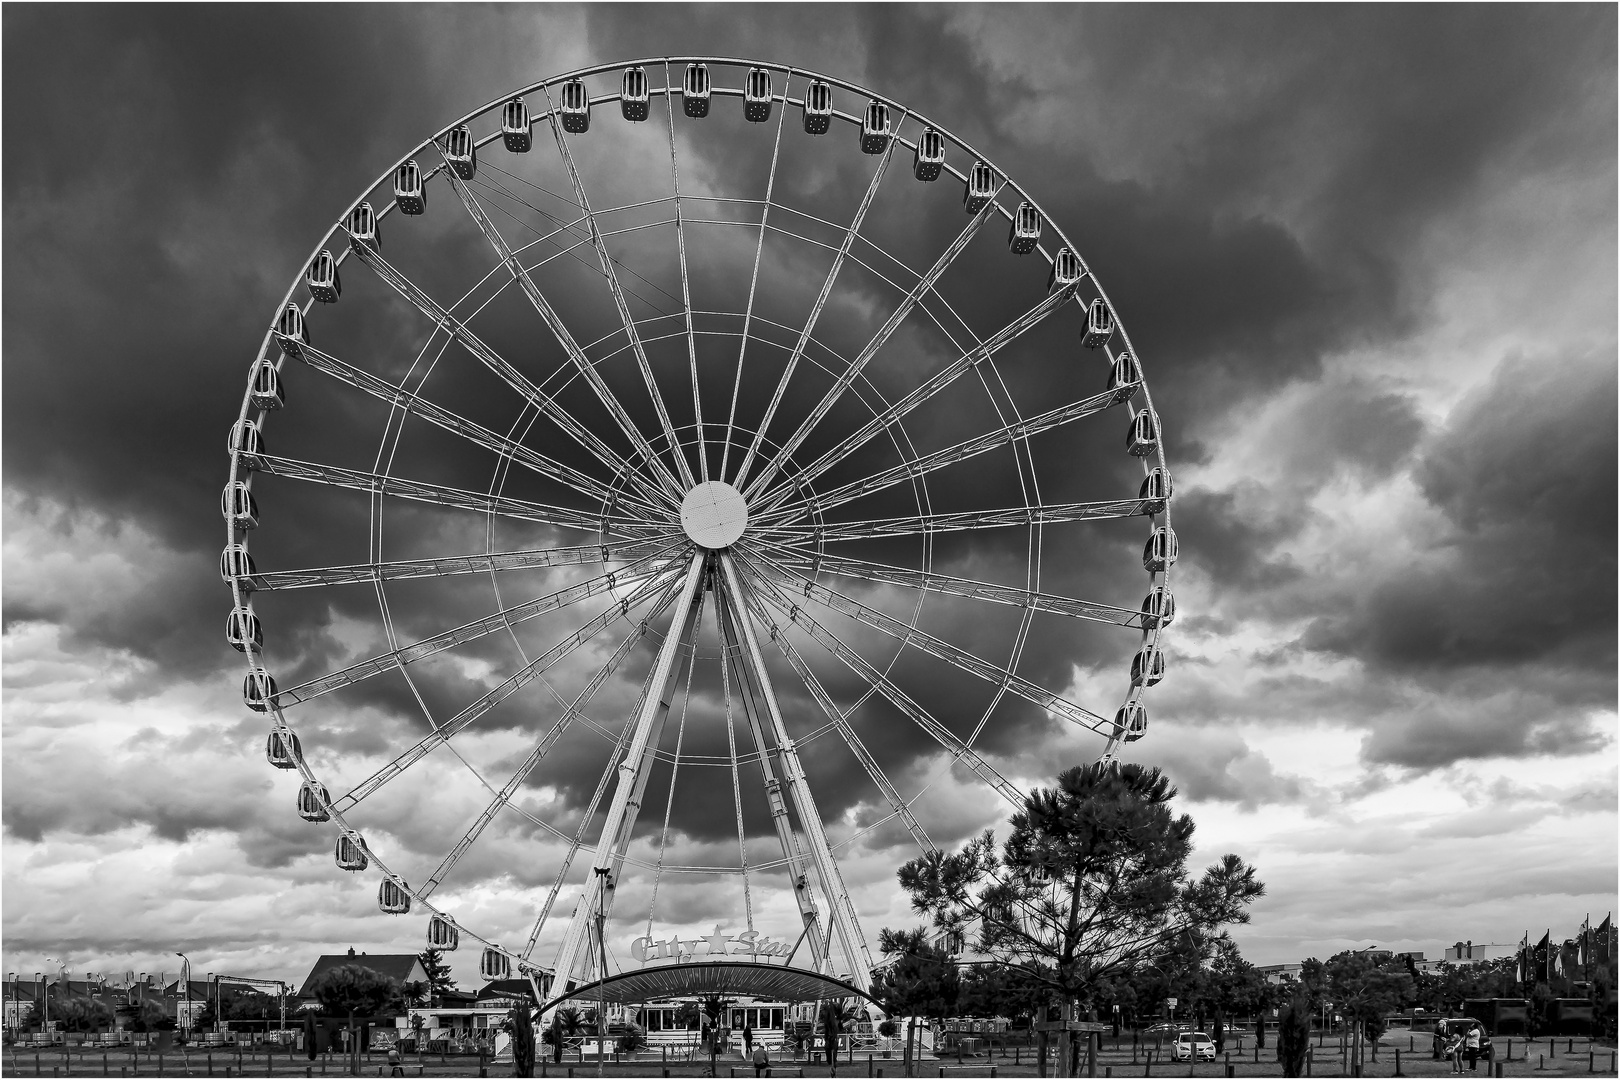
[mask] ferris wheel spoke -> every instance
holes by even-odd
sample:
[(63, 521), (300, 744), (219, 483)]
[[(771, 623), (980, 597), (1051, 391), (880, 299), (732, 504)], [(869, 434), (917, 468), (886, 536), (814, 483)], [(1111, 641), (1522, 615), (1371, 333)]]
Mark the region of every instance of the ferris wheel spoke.
[(438, 577), (487, 572), (605, 563), (611, 559), (632, 560), (664, 550), (669, 544), (666, 538), (654, 540), (482, 553), (465, 555), (255, 573), (244, 578), (254, 590), (273, 591), (358, 583)]
[(665, 92), (671, 162), (672, 185), (679, 267), (681, 280), (683, 309), (695, 422), (697, 451), (700, 465), (700, 476), (705, 483), (709, 480), (709, 473), (692, 312), (690, 280), (687, 257), (684, 213), (680, 193), (678, 156), (674, 119), (673, 83), (667, 60), (665, 66), (666, 88)]
[[(927, 380), (900, 400), (884, 409), (858, 429), (807, 465), (795, 478), (799, 483), (807, 483), (847, 457), (951, 385), (959, 378), (1053, 314), (1073, 295), (1074, 287), (1070, 286), (1055, 291), (1034, 307), (981, 343), (965, 352), (944, 369)], [(781, 490), (759, 502), (762, 508), (775, 505), (786, 495)], [(775, 457), (777, 462), (785, 461), (790, 448), (786, 447)], [(756, 498), (761, 492), (757, 482), (750, 498)], [(780, 487), (791, 491), (790, 484)]]
[[(816, 511), (824, 511), (925, 475), (954, 464), (1103, 411), (1123, 400), (1119, 391), (1107, 391), (1066, 405), (925, 455), (895, 467), (815, 496), (813, 502)], [(758, 516), (764, 521), (769, 521), (770, 509), (762, 508)]]
[[(734, 384), (723, 447), (720, 475), (726, 474), (742, 381), (744, 361), (749, 340), (759, 274), (778, 166), (782, 130), (787, 113), (786, 94), (792, 78), (790, 72), (785, 77), (768, 175), (745, 312)], [(857, 215), (856, 222), (847, 233), (844, 247), (835, 261), (833, 275), (837, 274), (837, 266), (865, 215), (872, 194), (887, 164), (888, 156), (886, 152), (867, 195)], [(819, 300), (811, 320), (817, 318), (823, 300)]]
[[(653, 501), (668, 501), (675, 493), (674, 486), (662, 487), (643, 478), (631, 462), (621, 456), (571, 414), (537, 386), (371, 247), (363, 242), (351, 245), (358, 258), (386, 284), (462, 345), (472, 356), (492, 371), (523, 398), (583, 446), (615, 475), (624, 475)], [(570, 337), (564, 343), (575, 366), (600, 397), (605, 387), (598, 388), (600, 377), (588, 363)], [(640, 439), (636, 431), (631, 441), (667, 478), (667, 471)], [(545, 303), (537, 291), (529, 298)], [(628, 417), (620, 421), (621, 428)]]
[[(597, 217), (590, 204), (578, 169), (563, 133), (557, 111), (554, 106), (549, 112), (550, 126), (560, 154), (571, 179), (580, 208), (583, 213), (605, 277), (633, 351), (683, 486), (682, 493), (693, 486), (693, 476), (641, 341), (613, 260), (607, 250)], [(549, 88), (543, 89), (550, 104)], [(650, 454), (650, 446), (643, 449)]]
[(1116, 726), (1113, 722), (1039, 686), (1027, 679), (928, 633), (795, 573), (761, 556), (761, 561), (784, 578), (791, 592), (813, 599), (834, 611), (879, 630), (906, 645), (911, 645), (932, 656), (998, 687), (1007, 690), (1045, 710), (1059, 715), (1076, 724), (1104, 734), (1110, 734)]
[(772, 550), (773, 561), (785, 566), (808, 567), (811, 572), (821, 571), (866, 582), (899, 586), (941, 595), (950, 595), (1140, 629), (1143, 616), (1141, 611), (1047, 593), (925, 571), (914, 570), (858, 559), (806, 554), (766, 541), (755, 541)]
[[(775, 457), (756, 478), (749, 494), (756, 495), (763, 491), (780, 468), (780, 463), (786, 461), (859, 376), (867, 365), (943, 275), (989, 219), (996, 204), (993, 198), (976, 214), (935, 262), (918, 280), (883, 324), (790, 437)], [(739, 482), (762, 438), (786, 385), (786, 373), (748, 456), (739, 472)], [(807, 341), (811, 327), (807, 326), (803, 339)], [(802, 353), (803, 340), (797, 351)]]
[[(490, 616), (361, 662), (279, 693), (274, 700), (283, 707), (302, 702), (484, 637), (546, 613), (561, 610), (617, 587), (626, 582), (667, 575), (669, 562), (656, 554), (622, 569), (576, 583), (556, 592), (507, 608)], [(609, 615), (622, 610), (626, 600), (609, 610)]]
[(299, 358), (317, 370), (487, 449), (504, 459), (508, 458), (587, 497), (605, 502), (627, 502), (637, 506), (643, 514), (657, 514), (660, 509), (640, 498), (616, 491), (610, 486), (553, 460), (509, 438), (500, 435), (470, 420), (304, 343), (297, 351)]
[(265, 454), (257, 457), (259, 471), (272, 475), (351, 490), (483, 513), (555, 527), (594, 532), (605, 531), (636, 539), (645, 538), (647, 533), (666, 530), (667, 524), (653, 521), (635, 522), (625, 519), (605, 519), (600, 516), (526, 500), (480, 493), (443, 485)]
[(828, 719), (857, 758), (863, 769), (923, 850), (930, 851), (938, 850), (911, 811), (908, 804), (876, 762), (863, 742), (848, 721), (846, 713), (838, 709), (823, 685), (803, 658), (756, 597), (750, 593), (745, 599), (754, 617), (762, 624)]
[(600, 614), (579, 628), (570, 636), (525, 666), (503, 683), (480, 697), (332, 804), (340, 811), (352, 808), (506, 699), (599, 634), (614, 621), (650, 600), (655, 600), (654, 608), (639, 622), (614, 653), (602, 677), (606, 678), (646, 631), (647, 624), (666, 608), (674, 597), (675, 579), (667, 573), (647, 583), (620, 604)]
[(760, 584), (761, 597), (841, 662), (854, 674), (916, 723), (947, 751), (1011, 804), (1022, 807), (1024, 795), (943, 724), (897, 687), (834, 634), (819, 623), (775, 585), (767, 576), (759, 575), (752, 579)]
[(445, 857), (420, 891), (424, 897), (435, 891), (454, 866), (504, 807), (508, 805), (520, 787), (540, 764), (572, 723), (616, 670), (628, 654), (647, 633), (650, 622), (658, 617), (675, 597), (675, 582), (671, 580), (666, 583), (657, 601), (640, 622), (633, 633), (627, 634), (605, 664), (599, 668), (585, 688), (544, 734), (470, 828)]
[(882, 154), (864, 195), (836, 253), (832, 264), (786, 364), (752, 442), (739, 465), (737, 474), (732, 484), (740, 490), (746, 481), (749, 468), (783, 398), (792, 375), (806, 348), (874, 199), (891, 160), (896, 141), (891, 139)]
[(993, 510), (927, 514), (810, 526), (761, 524), (759, 534), (762, 538), (780, 543), (838, 542), (989, 528), (1054, 524), (1081, 521), (1116, 519), (1147, 514), (1149, 506), (1159, 505), (1150, 499), (1134, 499), (1052, 504)]

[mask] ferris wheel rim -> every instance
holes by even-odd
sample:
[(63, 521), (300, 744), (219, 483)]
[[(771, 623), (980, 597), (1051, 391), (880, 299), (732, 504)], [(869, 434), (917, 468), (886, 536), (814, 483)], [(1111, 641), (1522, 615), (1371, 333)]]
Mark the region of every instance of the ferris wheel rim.
[[(799, 68), (725, 57), (681, 57), (679, 58), (661, 58), (638, 61), (631, 61), (585, 68), (551, 77), (533, 85), (512, 95), (507, 95), (476, 110), (457, 122), (443, 129), (430, 140), (425, 141), (404, 157), (400, 163), (410, 160), (411, 156), (419, 152), (433, 148), (441, 138), (460, 124), (466, 124), (499, 108), (514, 97), (523, 96), (548, 89), (553, 86), (574, 78), (578, 78), (619, 70), (627, 66), (639, 63), (645, 64), (686, 62), (713, 63), (721, 65), (752, 66), (762, 67), (773, 72), (781, 72), (790, 76), (797, 75), (807, 75), (822, 79), (831, 84), (889, 104), (899, 109), (904, 117), (914, 117), (929, 124), (950, 139), (953, 144), (974, 154), (981, 160), (989, 162), (968, 144), (944, 128), (928, 120), (919, 113), (914, 113), (899, 103), (875, 94), (863, 87), (844, 81)], [(1027, 584), (1026, 591), (1032, 594), (1039, 592), (1041, 561), (1040, 555), (1042, 522), (1031, 520), (1030, 525), (1030, 541), (1031, 553), (1026, 559), (1026, 566), (1031, 577)], [(1019, 464), (1018, 473), (1021, 484), (1027, 482), (1036, 486), (1033, 498), (1026, 492), (1023, 500), (1026, 509), (1044, 505), (1039, 494), (1038, 475), (1031, 464), (1027, 474), (1022, 460), (1015, 451), (1015, 460)], [(1030, 622), (1036, 608), (1026, 604), (1023, 608), (1018, 635), (1019, 639), (1014, 656), (1006, 665), (1009, 671), (1016, 667), (1018, 658), (1022, 651), (1022, 642), (1027, 635)], [(495, 474), (491, 479), (489, 495), (494, 495), (496, 487), (504, 489), (506, 476), (513, 465), (520, 463), (510, 456), (498, 457)], [(394, 453), (397, 449), (403, 430), (403, 423), (397, 425), (389, 424), (393, 429), (393, 450), (389, 455), (389, 464), (384, 468), (381, 463), (382, 450), (379, 446), (379, 460), (373, 471), (386, 477), (391, 472)], [(251, 472), (243, 466), (243, 454), (233, 449), (231, 456), (231, 482), (248, 479)], [(270, 707), (272, 718), (272, 730), (295, 734), (293, 729), (284, 716), (280, 705), (272, 701)], [(968, 740), (969, 747), (976, 740), (990, 714), (997, 708), (1002, 694), (1007, 691), (1004, 685), (987, 707), (983, 717)], [(341, 833), (349, 836), (357, 842), (364, 844), (361, 834), (346, 822), (335, 807), (329, 807)], [(342, 231), (341, 222), (349, 216), (345, 213), (339, 220), (340, 224), (328, 231), (311, 256), (310, 261), (332, 241), (334, 237)], [(1024, 191), (1013, 182), (1004, 170), (995, 169), (1003, 184), (1032, 204), (1038, 206)], [(379, 187), (386, 183), (393, 170), (388, 170), (349, 207), (351, 211)], [(1124, 346), (1121, 352), (1129, 352), (1135, 363), (1140, 364), (1123, 323), (1118, 323), (1115, 331), (1120, 334)], [(450, 346), (452, 338), (447, 336), (439, 349), (438, 355), (430, 362), (422, 380), (423, 385), (431, 375), (439, 360)], [(367, 847), (367, 853), (372, 856), (372, 860), (388, 879), (393, 880), (408, 891), (412, 891), (399, 877), (391, 872)], [(382, 505), (383, 493), (379, 491), (369, 500), (373, 506), (374, 526), (367, 532), (376, 533), (380, 528), (380, 517), (375, 508)], [(916, 597), (915, 604), (910, 621), (914, 630), (922, 606), (926, 600), (928, 594), (919, 588)], [(1157, 647), (1158, 640), (1163, 628), (1162, 620), (1150, 630), (1145, 630), (1143, 639), (1153, 647)], [(233, 599), (240, 608), (246, 595), (238, 578), (233, 576), (231, 583)], [(672, 106), (674, 95), (680, 92), (670, 80), (663, 89), (653, 90), (654, 96), (667, 96)], [(300, 757), (298, 764), (298, 768), (306, 781), (319, 784), (319, 779)], [(426, 896), (416, 896), (413, 891), (413, 898), (427, 910), (438, 916), (448, 917), (435, 906), (431, 904)], [(1145, 379), (1138, 375), (1140, 384), (1139, 392), (1143, 394), (1146, 410), (1152, 410), (1150, 391)], [(1090, 273), (1086, 274), (1092, 278), (1091, 286), (1101, 298), (1112, 309), (1112, 304), (1094, 274)], [(282, 303), (280, 310), (292, 304), (300, 282), (296, 277)], [(381, 564), (380, 535), (373, 535), (372, 564)], [(261, 344), (259, 355), (264, 356), (276, 340), (273, 327)], [(246, 420), (252, 408), (251, 394), (245, 394), (239, 420)], [(1043, 212), (1042, 216), (1063, 241), (1068, 244), (1068, 239), (1054, 220)], [(1162, 437), (1153, 454), (1160, 467), (1164, 468), (1164, 447)], [(1165, 505), (1158, 515), (1167, 529), (1170, 523), (1169, 501), (1165, 499)], [(779, 104), (783, 109), (784, 114), (790, 101), (784, 88), (783, 94), (773, 97), (773, 104)], [(1163, 572), (1150, 576), (1150, 581), (1158, 581), (1168, 586), (1170, 576), (1167, 568)], [(379, 221), (397, 207), (390, 201), (376, 213)], [(781, 483), (768, 487), (761, 491), (761, 497), (768, 497), (770, 492), (779, 490), (787, 485), (785, 478)], [(381, 601), (384, 582), (380, 576), (372, 580)], [(895, 657), (890, 659), (890, 667), (897, 661), (900, 653), (906, 648), (907, 642), (903, 640), (896, 650)], [(497, 591), (501, 588), (499, 577), (492, 568), (488, 574)], [(394, 638), (392, 624), (384, 606), (384, 620), (388, 625), (388, 634), (391, 642)], [(911, 479), (914, 485), (920, 484), (926, 497), (926, 477), (919, 476)], [(923, 571), (925, 577), (930, 574), (931, 554), (926, 554)], [(1126, 409), (1134, 419), (1138, 411), (1134, 402), (1127, 401)], [(694, 312), (689, 301), (685, 306), (684, 314), (690, 326), (690, 320)], [(521, 652), (522, 646), (516, 637), (514, 628), (509, 624), (506, 628)], [(742, 348), (746, 349), (751, 339), (745, 329), (741, 335)], [(526, 422), (531, 426), (539, 421), (541, 414), (535, 411)], [(761, 202), (767, 214), (773, 205), (768, 195)], [(701, 443), (705, 426), (701, 421), (696, 425), (698, 438)], [(1003, 216), (1009, 216), (1005, 208), (993, 199), (991, 205), (996, 207)], [(349, 248), (340, 245), (342, 252), (338, 259), (345, 261), (350, 253)], [(236, 531), (228, 524), (227, 529), (228, 542), (234, 541)], [(931, 552), (931, 547), (926, 546), (931, 538), (931, 533), (924, 530), (925, 552)], [(616, 100), (617, 95), (609, 95), (602, 98), (591, 98), (592, 102)], [(495, 513), (493, 508), (485, 513), (486, 523), (494, 521)], [(745, 327), (747, 319), (755, 317), (752, 311), (752, 297), (750, 296), (749, 311), (745, 317)], [(1014, 415), (1017, 419), (1016, 402), (1008, 390), (1008, 400), (1015, 410)], [(480, 141), (479, 146), (493, 141), (498, 137), (498, 133)], [(772, 864), (766, 862), (754, 864), (756, 869), (768, 869)], [(835, 113), (838, 118), (848, 121), (857, 119), (846, 114)], [(993, 363), (989, 367), (999, 381), (1001, 375)], [(651, 445), (656, 448), (661, 435), (654, 435), (651, 440)], [(627, 327), (630, 331), (633, 341), (635, 332), (631, 321), (627, 319)], [(1024, 434), (1014, 441), (1027, 444), (1028, 434)], [(486, 276), (486, 280), (500, 269), (498, 263)], [(487, 940), (469, 932), (469, 936), (490, 945)], [(1041, 253), (1049, 262), (1053, 258), (1041, 247)], [(308, 301), (301, 306), (307, 312), (314, 301)], [(428, 176), (439, 171), (448, 166), (436, 166)], [(248, 658), (250, 670), (255, 666), (251, 653)], [(909, 465), (916, 462), (916, 450), (913, 446), (912, 451), (913, 457)], [(765, 233), (765, 226), (761, 222), (761, 244)], [(674, 454), (677, 461), (685, 460), (683, 454)], [(660, 316), (665, 318), (679, 317), (682, 313)], [(561, 257), (566, 251), (560, 251), (556, 254), (547, 258)], [(864, 833), (878, 826), (875, 824), (859, 832)], [(716, 95), (729, 92), (716, 87)], [(714, 872), (705, 868), (697, 868), (697, 872)], [(509, 437), (509, 441), (515, 444), (520, 443), (521, 439), (513, 439)], [(589, 218), (591, 212), (587, 208), (586, 217), (578, 220), (583, 221)], [(731, 759), (734, 767), (738, 759), (734, 753)], [(480, 777), (480, 781), (487, 788), (494, 789)], [(864, 701), (871, 696), (872, 690), (860, 699)], [(413, 362), (412, 369), (422, 360), (419, 354), (417, 361)], [(889, 820), (892, 814), (883, 817), (879, 823)], [(496, 552), (486, 550), (485, 555), (494, 556)], [(854, 838), (850, 838), (840, 842), (841, 847)], [(1129, 700), (1134, 700), (1137, 696), (1133, 690)], [(763, 428), (769, 425), (761, 425), (761, 430), (757, 433), (763, 436)], [(462, 301), (458, 301), (451, 308), (452, 312)], [(621, 352), (630, 346), (624, 346), (614, 352)], [(498, 288), (503, 289), (508, 282), (503, 282)], [(739, 382), (741, 377), (741, 369), (739, 364), (738, 376)], [(785, 497), (787, 502), (791, 503), (791, 495)], [(1004, 428), (1009, 426), (1004, 418), (1003, 423)], [(632, 459), (637, 455), (632, 447)], [(527, 951), (522, 962), (527, 963)], [(385, 444), (388, 439), (385, 427)], [(607, 337), (617, 336), (611, 332)], [(1113, 752), (1111, 741), (1109, 753)], [(423, 352), (427, 349), (428, 345), (424, 345)], [(674, 197), (679, 202), (680, 195)], [(1067, 246), (1074, 251), (1072, 244)], [(728, 419), (728, 432), (731, 425)], [(990, 397), (994, 404), (994, 395)], [(411, 676), (406, 672), (407, 680)], [(897, 138), (896, 143), (903, 141)], [(821, 545), (825, 548), (825, 540)], [(826, 554), (822, 550), (819, 555)], [(821, 573), (817, 569), (816, 576)], [(405, 671), (403, 665), (400, 670)], [(992, 168), (996, 167), (990, 162)], [(738, 222), (744, 225), (748, 223)]]

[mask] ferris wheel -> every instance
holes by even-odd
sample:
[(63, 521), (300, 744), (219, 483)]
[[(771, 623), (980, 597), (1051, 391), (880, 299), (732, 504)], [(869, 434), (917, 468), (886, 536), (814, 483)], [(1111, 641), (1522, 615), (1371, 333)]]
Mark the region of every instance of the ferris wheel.
[[(905, 839), (934, 850), (928, 827), (969, 783), (1018, 806), (1024, 794), (1002, 768), (1029, 738), (1063, 738), (1077, 756), (1108, 757), (1147, 730), (1143, 692), (1165, 674), (1160, 632), (1174, 619), (1170, 477), (1143, 369), (1116, 312), (1074, 245), (1009, 175), (936, 121), (857, 85), (793, 67), (726, 58), (658, 58), (561, 74), (497, 100), (434, 134), (366, 189), (319, 242), (271, 320), (230, 435), (221, 572), (233, 595), (226, 636), (246, 656), (245, 705), (269, 718), (269, 763), (301, 774), (297, 813), (334, 826), (337, 866), (380, 873), (379, 908), (427, 915), (430, 945), (478, 941), (485, 978), (554, 975), (558, 989), (609, 968), (593, 919), (655, 917), (684, 879), (730, 900), (749, 929), (776, 898), (789, 895), (805, 962), (866, 989), (873, 960), (843, 870), (853, 854)], [(525, 906), (526, 940), (474, 926), (495, 902)]]

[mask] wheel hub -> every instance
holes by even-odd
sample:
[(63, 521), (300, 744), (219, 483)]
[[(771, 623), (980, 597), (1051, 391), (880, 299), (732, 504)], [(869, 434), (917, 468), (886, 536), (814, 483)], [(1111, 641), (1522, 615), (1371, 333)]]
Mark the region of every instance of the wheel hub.
[(681, 524), (688, 537), (699, 546), (708, 550), (720, 550), (730, 546), (743, 534), (748, 519), (746, 503), (741, 493), (729, 484), (721, 481), (708, 481), (695, 486), (686, 494), (681, 507)]

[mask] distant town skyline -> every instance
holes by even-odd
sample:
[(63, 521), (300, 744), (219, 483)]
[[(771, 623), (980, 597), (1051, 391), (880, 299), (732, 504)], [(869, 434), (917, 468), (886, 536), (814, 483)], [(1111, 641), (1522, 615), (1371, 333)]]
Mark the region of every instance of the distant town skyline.
[[(378, 914), (376, 876), (334, 871), (331, 832), (293, 813), (296, 778), (265, 765), (265, 721), (242, 707), (240, 658), (223, 641), (229, 599), (218, 574), (226, 441), (265, 322), (333, 218), (401, 154), (455, 117), (535, 80), (584, 65), (680, 51), (767, 59), (826, 71), (926, 109), (1002, 162), (1076, 241), (1130, 328), (1164, 425), (1181, 549), (1168, 677), (1152, 693), (1153, 728), (1124, 757), (1165, 769), (1197, 824), (1195, 870), (1232, 851), (1256, 868), (1268, 891), (1233, 935), (1252, 964), (1283, 964), (1369, 946), (1436, 955), (1456, 942), (1572, 937), (1616, 903), (1616, 9), (1603, 5), (1394, 7), (729, 6), (89, 7), (10, 5), (0, 15), (6, 60), (3, 733), (0, 927), (4, 969), (28, 979), (53, 956), (75, 972), (180, 970), (298, 979), (318, 953), (422, 951), (426, 916)], [(456, 893), (467, 924), (522, 942), (560, 844), (511, 828)], [(852, 846), (843, 870), (866, 931), (918, 925), (893, 877), (915, 845), (880, 832)], [(918, 744), (910, 764), (940, 773), (925, 808), (941, 843), (1006, 826), (995, 796)], [(1024, 716), (986, 751), (1002, 773), (1026, 790), (1083, 761), (1084, 747), (1063, 729)], [(398, 806), (394, 844), (441, 854), (487, 794), (448, 779), (440, 802)], [(671, 883), (652, 938), (746, 925), (735, 890)], [(1076, 700), (1118, 699), (1118, 662), (1043, 654)], [(378, 699), (365, 714), (324, 714), (357, 756), (377, 752), (363, 733), (403, 731), (402, 706)], [(792, 942), (799, 919), (786, 890), (762, 888), (748, 911), (760, 933)], [(606, 934), (619, 964), (647, 931), (647, 908), (614, 913)], [(479, 986), (476, 948), (448, 955), (462, 988)], [(1053, 354), (1030, 371), (1061, 378), (1071, 358)], [(695, 175), (723, 178), (730, 160), (696, 160)]]

